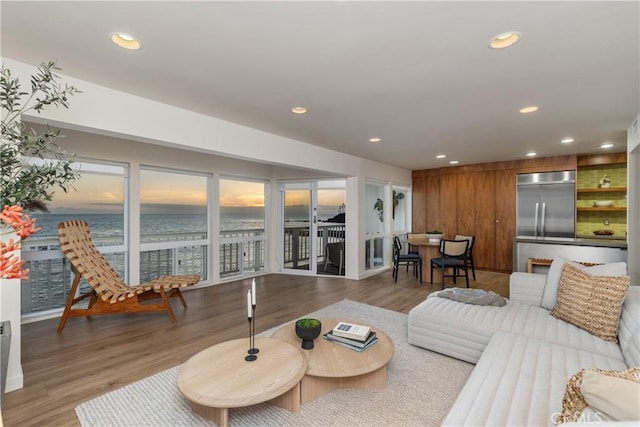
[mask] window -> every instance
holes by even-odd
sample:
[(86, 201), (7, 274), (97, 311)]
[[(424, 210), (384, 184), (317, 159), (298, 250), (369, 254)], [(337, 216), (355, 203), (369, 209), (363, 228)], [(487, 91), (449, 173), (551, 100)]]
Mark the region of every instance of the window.
[(405, 187), (394, 186), (392, 191), (393, 205), (392, 209), (393, 233), (399, 235), (409, 232), (411, 227), (410, 222), (410, 190)]
[(164, 275), (181, 274), (199, 274), (204, 280), (207, 276), (207, 261), (209, 244), (207, 187), (209, 180), (207, 176), (183, 172), (144, 168), (140, 174), (140, 240), (141, 244), (140, 263), (140, 281), (145, 282)]
[(365, 186), (366, 230), (365, 254), (366, 258), (365, 264), (367, 270), (376, 268), (384, 265), (384, 243), (385, 217), (384, 210), (385, 206), (384, 202), (385, 196), (385, 185), (371, 182), (367, 182)]
[[(73, 189), (66, 193), (61, 190), (56, 192), (53, 201), (48, 205), (49, 213), (38, 212), (33, 214), (40, 231), (32, 236), (23, 244), (22, 255), (27, 262), (26, 267), (30, 270), (28, 279), (22, 281), (22, 315), (64, 307), (73, 277), (69, 263), (59, 249), (57, 234), (57, 223), (67, 220), (76, 219), (88, 221), (93, 241), (121, 277), (127, 277), (125, 230), (125, 196), (127, 169), (121, 165), (75, 162), (72, 167), (80, 171), (80, 178), (73, 183)], [(80, 291), (86, 293), (90, 287), (83, 279), (80, 284)]]
[(264, 270), (265, 258), (265, 190), (267, 185), (263, 182), (259, 182), (235, 179), (219, 179), (220, 225), (220, 278), (226, 278)]

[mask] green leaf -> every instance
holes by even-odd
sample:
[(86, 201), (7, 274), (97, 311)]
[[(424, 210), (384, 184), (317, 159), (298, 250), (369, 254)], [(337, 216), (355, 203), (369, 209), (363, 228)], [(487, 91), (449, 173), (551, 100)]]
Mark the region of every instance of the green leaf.
[[(72, 188), (72, 184), (80, 175), (71, 168), (73, 157), (66, 154), (55, 144), (55, 140), (62, 136), (59, 130), (48, 128), (41, 133), (19, 121), (23, 113), (32, 110), (39, 112), (51, 105), (69, 107), (68, 98), (81, 92), (72, 86), (59, 84), (60, 78), (54, 71), (60, 70), (53, 60), (40, 65), (30, 79), (31, 91), (27, 92), (21, 90), (20, 82), (3, 64), (0, 68), (0, 105), (2, 112), (0, 158), (0, 168), (2, 172), (0, 194), (0, 206), (9, 205), (18, 205), (30, 209), (47, 210), (42, 201), (51, 201), (56, 189), (61, 189), (65, 192)], [(29, 163), (29, 158), (47, 159), (44, 164)]]

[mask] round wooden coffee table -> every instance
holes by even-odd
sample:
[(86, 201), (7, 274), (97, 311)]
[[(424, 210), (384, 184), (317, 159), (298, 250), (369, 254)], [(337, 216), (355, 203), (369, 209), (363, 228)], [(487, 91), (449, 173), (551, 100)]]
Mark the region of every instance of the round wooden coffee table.
[[(307, 368), (306, 373), (301, 382), (301, 403), (307, 403), (329, 392), (339, 388), (386, 388), (386, 370), (387, 364), (394, 354), (394, 345), (390, 338), (376, 327), (370, 327), (376, 334), (378, 342), (369, 348), (361, 352), (354, 351), (322, 338), (322, 334), (331, 330), (341, 321), (358, 324), (362, 322), (333, 318), (318, 318), (322, 324), (321, 336), (314, 340), (314, 348), (310, 350), (302, 350), (307, 357)], [(302, 341), (295, 334), (294, 322), (279, 328), (272, 336), (300, 347)]]
[(249, 362), (244, 359), (247, 354), (248, 338), (224, 342), (208, 348), (193, 356), (180, 368), (177, 378), (177, 385), (181, 393), (191, 402), (192, 410), (203, 417), (213, 420), (219, 426), (228, 426), (228, 408), (248, 406), (268, 401), (292, 412), (298, 412), (300, 407), (300, 382), (306, 371), (307, 361), (299, 347), (282, 341), (270, 338), (255, 338), (255, 346), (260, 349), (257, 360)]

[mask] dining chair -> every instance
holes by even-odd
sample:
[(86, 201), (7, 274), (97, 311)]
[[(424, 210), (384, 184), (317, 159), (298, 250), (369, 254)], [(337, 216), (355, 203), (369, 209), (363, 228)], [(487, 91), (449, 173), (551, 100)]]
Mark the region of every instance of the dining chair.
[[(411, 245), (408, 241), (409, 239), (413, 237), (417, 237), (421, 236), (421, 234), (415, 233), (408, 233), (406, 234), (407, 244), (407, 253), (410, 254), (418, 254), (419, 256), (419, 247), (415, 245)], [(407, 266), (407, 272), (408, 270), (408, 264)]]
[(471, 267), (474, 282), (476, 279), (475, 270), (473, 258), (473, 249), (475, 241), (475, 236), (471, 235), (461, 235), (459, 234), (454, 237), (454, 240), (465, 240), (465, 239), (469, 241), (469, 246), (467, 252), (467, 263), (469, 267)]
[[(442, 239), (440, 242), (440, 249), (441, 257), (431, 259), (430, 264), (431, 279), (429, 283), (433, 283), (433, 275), (434, 269), (441, 271), (442, 279), (442, 287), (444, 290), (445, 284), (445, 277), (452, 277), (455, 285), (457, 277), (465, 277), (467, 287), (469, 287), (469, 282), (467, 256), (469, 241), (465, 239), (457, 240), (450, 240)], [(452, 269), (452, 274), (445, 274), (448, 268)], [(464, 275), (459, 273), (464, 270)]]
[(403, 264), (408, 266), (412, 265), (414, 269), (414, 275), (420, 279), (420, 283), (422, 283), (422, 260), (419, 254), (415, 253), (411, 253), (403, 254), (401, 241), (397, 235), (393, 235), (393, 272), (394, 282), (397, 282), (399, 266)]
[(341, 241), (337, 242), (328, 243), (325, 248), (325, 258), (324, 269), (325, 273), (327, 270), (328, 262), (338, 267), (338, 274), (343, 276), (344, 272), (345, 248), (345, 241)]

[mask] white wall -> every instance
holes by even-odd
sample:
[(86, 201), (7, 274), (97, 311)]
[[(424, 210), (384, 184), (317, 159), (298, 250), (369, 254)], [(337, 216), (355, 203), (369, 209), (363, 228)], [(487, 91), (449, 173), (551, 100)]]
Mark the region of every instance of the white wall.
[(629, 274), (631, 278), (632, 284), (640, 285), (640, 115), (638, 115), (627, 131), (628, 162), (627, 169), (627, 230), (628, 252), (628, 264)]
[[(23, 372), (21, 364), (21, 308), (19, 303), (21, 300), (21, 281), (16, 279), (0, 279), (0, 319), (3, 321), (10, 320), (12, 333), (8, 366), (5, 393), (23, 387)], [(4, 241), (10, 237), (3, 233), (2, 240)]]

